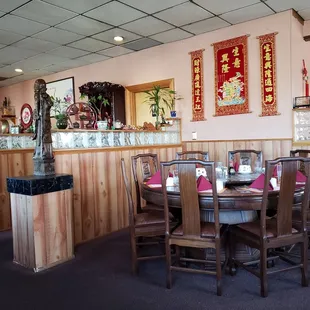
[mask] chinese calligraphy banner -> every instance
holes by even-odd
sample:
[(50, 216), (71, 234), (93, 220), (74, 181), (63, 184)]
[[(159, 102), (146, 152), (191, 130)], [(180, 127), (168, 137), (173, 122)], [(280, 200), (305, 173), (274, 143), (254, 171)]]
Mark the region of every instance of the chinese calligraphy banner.
[(259, 39), (260, 53), (260, 60), (261, 82), (262, 110), (262, 114), (259, 116), (267, 116), (280, 115), (277, 111), (276, 73), (275, 43), (275, 35), (278, 33), (272, 33), (256, 37)]
[(248, 94), (247, 46), (247, 35), (212, 44), (214, 47), (215, 69), (215, 116), (220, 116), (238, 114), (249, 113)]
[(203, 53), (204, 49), (199, 50), (188, 53), (191, 55), (191, 64), (192, 86), (192, 121), (205, 121), (204, 114), (204, 103), (203, 68)]

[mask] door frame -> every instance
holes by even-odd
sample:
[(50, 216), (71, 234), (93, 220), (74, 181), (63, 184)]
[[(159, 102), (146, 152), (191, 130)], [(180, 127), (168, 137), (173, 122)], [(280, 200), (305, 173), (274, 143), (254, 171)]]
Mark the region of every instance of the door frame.
[(136, 125), (136, 93), (137, 93), (150, 90), (155, 85), (157, 85), (163, 88), (169, 88), (174, 91), (174, 79), (172, 78), (168, 79), (156, 81), (140, 84), (128, 86), (125, 87), (125, 102), (126, 120), (126, 124), (135, 125)]

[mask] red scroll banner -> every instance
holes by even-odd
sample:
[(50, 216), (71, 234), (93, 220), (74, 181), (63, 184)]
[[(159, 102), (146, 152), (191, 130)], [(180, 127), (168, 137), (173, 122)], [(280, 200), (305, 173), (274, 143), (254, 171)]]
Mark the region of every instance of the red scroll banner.
[(275, 35), (278, 33), (272, 33), (256, 37), (259, 39), (260, 53), (260, 60), (261, 82), (262, 110), (262, 114), (259, 116), (269, 116), (280, 115), (277, 111), (277, 101), (276, 94), (277, 96), (276, 87), (276, 69), (275, 46)]
[(215, 69), (215, 116), (223, 116), (228, 115), (249, 113), (248, 94), (248, 80), (247, 57), (247, 35), (212, 44), (214, 47)]
[(192, 91), (192, 121), (205, 121), (204, 114), (204, 106), (203, 73), (203, 53), (204, 49), (199, 50), (188, 53), (191, 55), (191, 59)]

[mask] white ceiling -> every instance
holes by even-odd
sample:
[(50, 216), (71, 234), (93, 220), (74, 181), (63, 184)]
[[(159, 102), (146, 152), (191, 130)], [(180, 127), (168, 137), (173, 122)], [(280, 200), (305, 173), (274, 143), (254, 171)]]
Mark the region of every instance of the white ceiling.
[[(270, 15), (293, 8), (306, 20), (310, 20), (310, 0), (138, 0), (0, 0), (0, 76), (7, 79), (0, 82), (0, 87), (6, 86), (22, 81), (97, 62), (162, 44), (180, 40), (196, 35), (250, 20)], [(119, 45), (112, 39), (117, 35), (124, 37), (124, 41)], [(14, 72), (15, 67), (25, 70), (23, 74)]]

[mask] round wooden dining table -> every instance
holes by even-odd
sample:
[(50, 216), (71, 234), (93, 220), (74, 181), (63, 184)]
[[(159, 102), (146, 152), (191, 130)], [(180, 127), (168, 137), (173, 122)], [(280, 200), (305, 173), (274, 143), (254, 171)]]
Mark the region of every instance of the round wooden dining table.
[[(221, 224), (237, 224), (254, 221), (258, 219), (257, 211), (259, 211), (261, 207), (263, 195), (263, 191), (255, 191), (250, 189), (246, 186), (231, 186), (218, 193), (219, 206), (220, 212), (219, 218)], [(202, 192), (198, 193), (201, 212), (201, 221), (212, 222), (214, 221), (213, 205), (213, 197), (211, 192)], [(158, 205), (163, 207), (163, 196), (161, 187), (156, 186), (154, 187), (148, 186), (145, 182), (141, 184), (141, 197), (146, 200), (146, 202)], [(173, 213), (173, 209), (181, 209), (181, 204), (179, 188), (174, 186), (168, 187), (167, 186), (167, 191), (169, 208)], [(246, 261), (256, 260), (259, 256), (259, 251), (245, 246), (237, 247), (236, 256), (239, 260)], [(279, 190), (275, 190), (269, 192), (268, 209), (276, 209), (279, 194)], [(303, 192), (303, 187), (296, 188), (294, 199), (294, 204), (296, 208), (301, 207)], [(211, 250), (208, 258), (214, 255)]]

